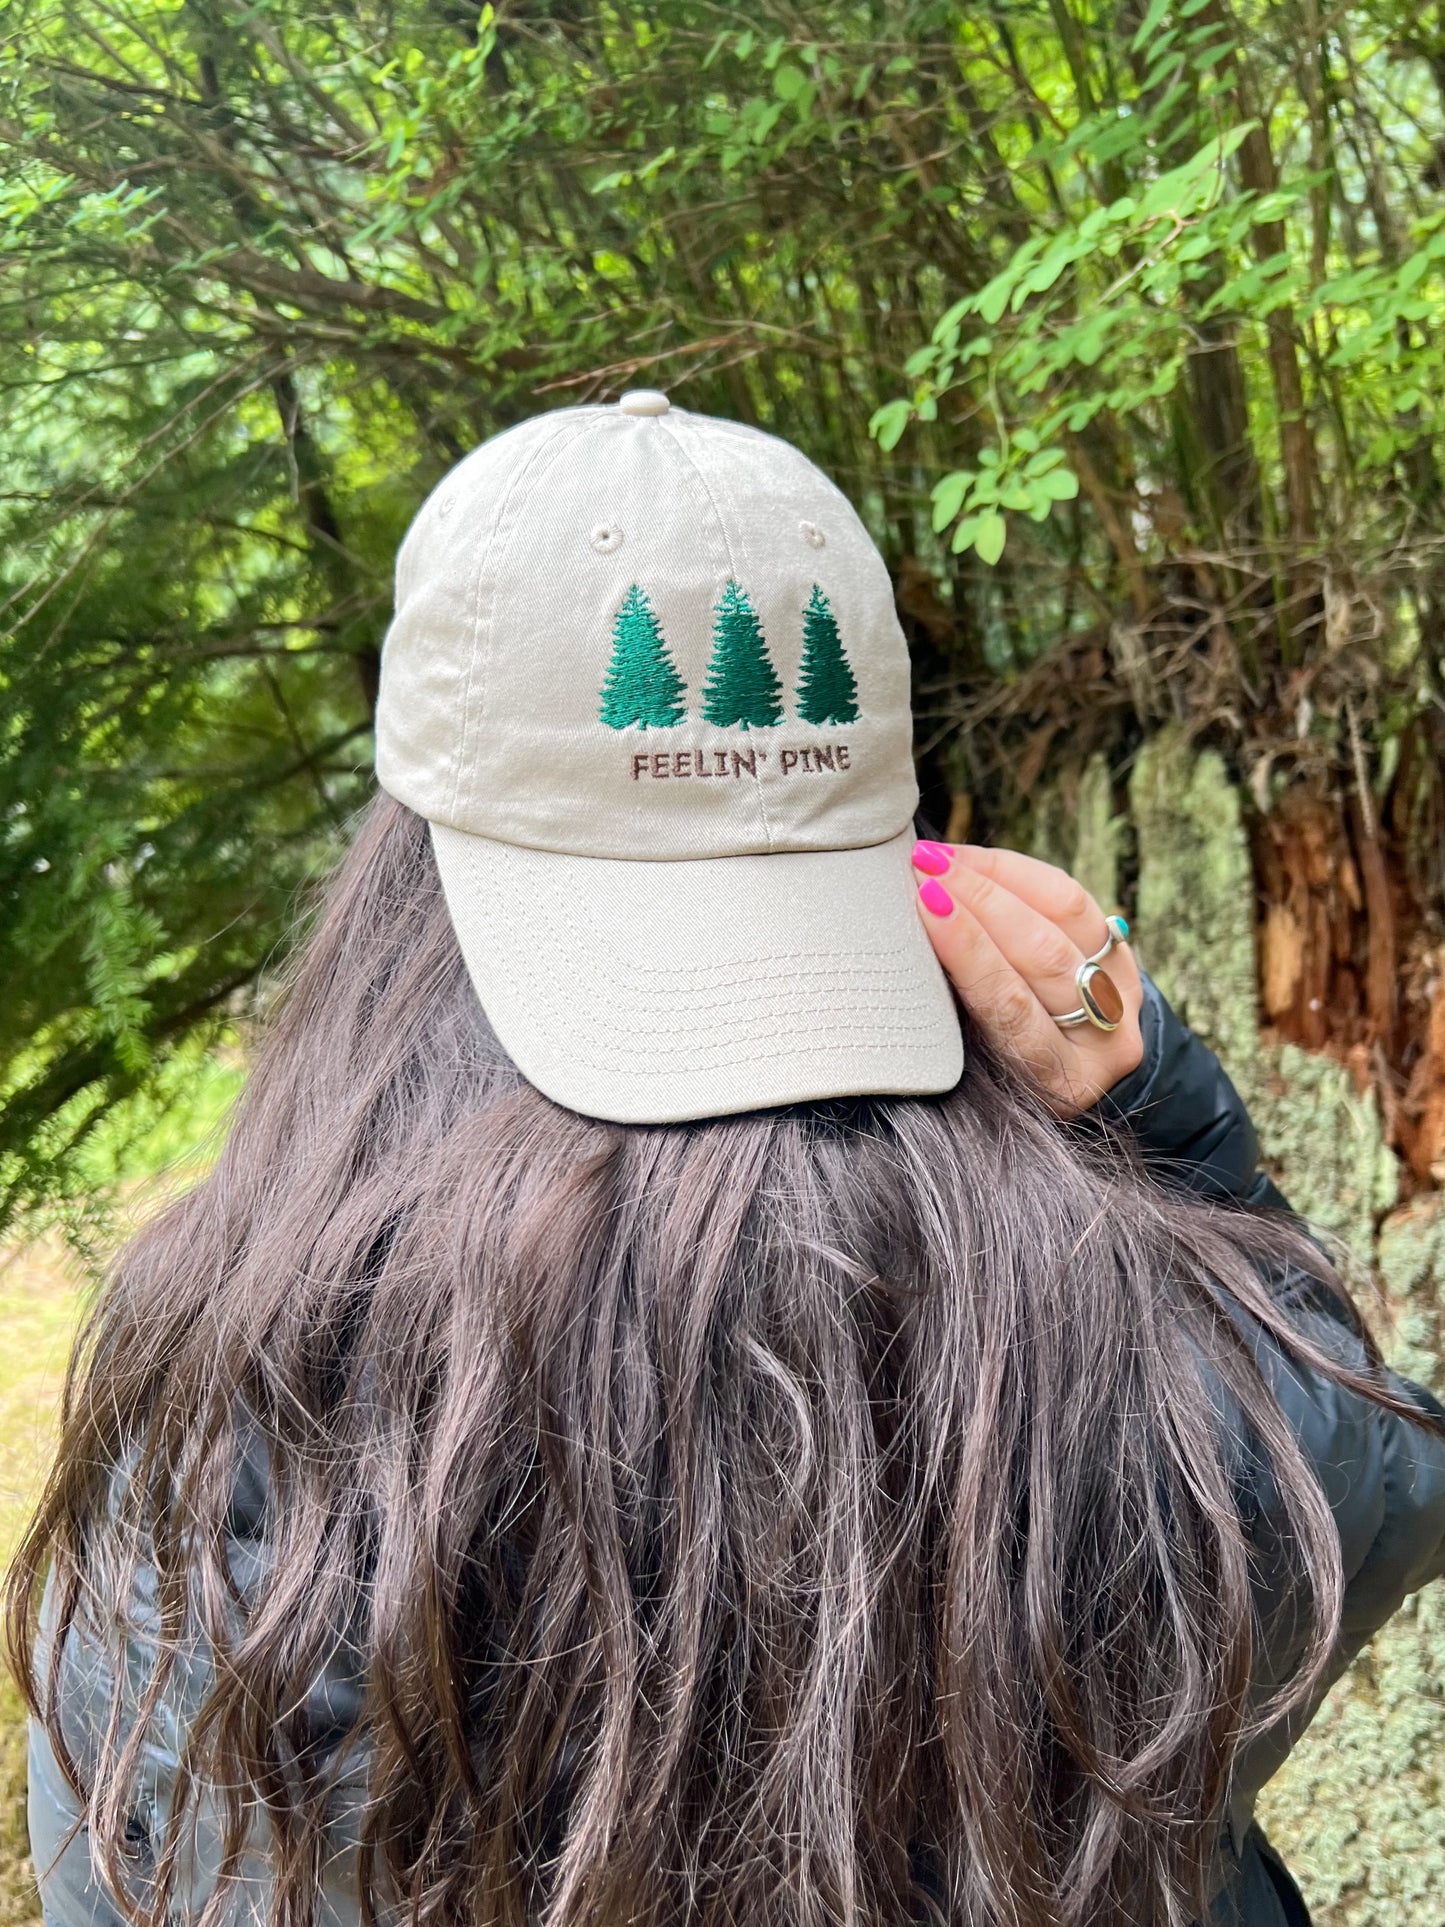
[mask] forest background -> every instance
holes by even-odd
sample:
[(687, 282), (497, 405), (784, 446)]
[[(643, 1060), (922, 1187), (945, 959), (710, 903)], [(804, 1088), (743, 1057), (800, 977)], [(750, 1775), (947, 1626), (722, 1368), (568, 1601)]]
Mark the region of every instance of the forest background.
[[(1245, 1087), (1287, 1190), (1382, 1279), (1395, 1353), (1437, 1386), (1445, 1250), (1445, 484), (1438, 444), (1445, 390), (1445, 6), (1288, 0), (983, 0), (966, 10), (938, 4), (471, 5), (471, 0), (7, 0), (0, 10), (0, 1219), (11, 1245), (0, 1301), (13, 1369), (0, 1385), (7, 1532), (42, 1456), (77, 1280), (34, 1236), (56, 1224), (85, 1262), (101, 1259), (141, 1175), (193, 1147), (239, 1078), (237, 1051), (267, 999), (307, 886), (329, 865), (368, 789), (371, 715), (395, 544), (429, 487), (478, 440), (539, 409), (660, 385), (685, 406), (753, 422), (800, 443), (859, 504), (892, 569), (913, 656), (925, 809), (949, 835), (1007, 839), (1068, 863), (1136, 920), (1143, 956)], [(1433, 1594), (1411, 1607), (1342, 1684), (1267, 1813), (1326, 1927), (1419, 1927), (1445, 1897), (1445, 1612)], [(29, 1915), (12, 1700), (0, 1914)]]

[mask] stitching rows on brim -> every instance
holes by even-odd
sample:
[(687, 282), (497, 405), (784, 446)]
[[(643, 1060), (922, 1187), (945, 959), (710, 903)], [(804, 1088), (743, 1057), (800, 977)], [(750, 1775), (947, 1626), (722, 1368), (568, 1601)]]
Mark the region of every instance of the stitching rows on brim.
[[(937, 1036), (937, 1023), (848, 1023), (836, 1005), (803, 1004), (799, 1010), (824, 1022), (828, 1035), (790, 1044), (785, 1036), (771, 1041), (767, 1050), (741, 1058), (721, 1044), (704, 1048), (703, 1056), (716, 1055), (715, 1063), (696, 1058), (679, 1064), (677, 1042), (699, 1043), (699, 1031), (719, 1028), (694, 1021), (672, 1027), (654, 1020), (641, 1027), (609, 1016), (608, 1032), (633, 1040), (625, 1055), (600, 1056), (582, 1044), (574, 1028), (566, 1030), (568, 1056), (597, 1070), (626, 1071), (641, 1077), (677, 1076), (782, 1059), (813, 1058), (832, 1053), (833, 1040), (840, 1036), (858, 1040), (851, 1048), (897, 1054), (897, 1044), (879, 1037)], [(577, 1005), (577, 988), (560, 980), (552, 957), (540, 952), (521, 959), (513, 948), (510, 955), (546, 978), (554, 991), (553, 1011), (565, 1016)], [(781, 1002), (768, 1013), (780, 1024), (792, 1013)], [(669, 1063), (654, 1069), (640, 1060), (666, 1053)], [(721, 1000), (694, 1008), (720, 1011), (727, 1007)], [(915, 998), (904, 1007), (922, 1013), (927, 1005)], [(505, 939), (493, 943), (494, 952), (509, 947)], [(493, 926), (493, 938), (505, 925)]]
[[(747, 1003), (769, 1003), (768, 986), (782, 986), (802, 994), (839, 985), (865, 992), (887, 992), (890, 986), (916, 984), (919, 972), (909, 966), (907, 950), (901, 946), (869, 953), (876, 961), (822, 962), (815, 951), (776, 952), (764, 959), (708, 962), (691, 971), (688, 965), (656, 966), (624, 958), (597, 934), (595, 921), (592, 925), (594, 955), (607, 958), (606, 970), (584, 951), (578, 970), (594, 973), (605, 989), (623, 994), (640, 990), (658, 1000), (657, 1009), (666, 1010), (665, 1000), (684, 1005), (683, 1016), (700, 1009), (735, 1008)], [(498, 910), (480, 920), (489, 932), (505, 929), (509, 920)], [(660, 987), (646, 980), (663, 974), (683, 980)], [(550, 952), (540, 942), (534, 955), (550, 967)], [(724, 995), (700, 1004), (698, 992), (719, 991)], [(705, 981), (703, 973), (724, 978), (720, 983)]]
[[(627, 960), (623, 967), (634, 978), (683, 977), (675, 994), (692, 993), (705, 973), (725, 975), (732, 989), (751, 983), (766, 983), (785, 975), (793, 978), (846, 976), (857, 981), (867, 976), (898, 981), (913, 981), (918, 973), (910, 966), (908, 947), (898, 944), (867, 953), (877, 961), (860, 962), (845, 970), (821, 962), (817, 949), (771, 951), (766, 959), (702, 960), (695, 963), (656, 964)], [(594, 935), (599, 932), (595, 916), (589, 909), (587, 915)], [(504, 859), (497, 869), (518, 868)], [(598, 934), (599, 948), (605, 948), (605, 940)], [(776, 966), (801, 966), (783, 971)]]
[[(711, 1061), (676, 1061), (656, 1068), (631, 1056), (609, 1060), (572, 1046), (567, 1053), (567, 1061), (577, 1063), (589, 1070), (621, 1074), (639, 1084), (675, 1083), (679, 1078), (708, 1078), (720, 1071), (745, 1069), (762, 1064), (834, 1064), (838, 1052), (822, 1040), (813, 1044), (774, 1048), (745, 1055), (731, 1053)], [(877, 1057), (898, 1071), (901, 1080), (907, 1077), (912, 1067), (931, 1068), (936, 1056), (936, 1043), (901, 1051), (897, 1045), (866, 1037), (855, 1040), (846, 1034), (850, 1057)], [(753, 1109), (788, 1100), (760, 1097), (737, 1108)], [(841, 1095), (835, 1088), (829, 1095)], [(937, 1088), (930, 1080), (929, 1089)]]
[(907, 964), (907, 952), (901, 947), (871, 954), (882, 960), (897, 958), (899, 962), (862, 963), (849, 969), (819, 963), (815, 951), (780, 952), (751, 964), (747, 959), (707, 961), (695, 965), (652, 965), (632, 960), (618, 960), (619, 966), (628, 975), (610, 980), (616, 982), (672, 977), (682, 980), (672, 987), (647, 984), (653, 994), (679, 996), (712, 987), (704, 976), (725, 976), (729, 988), (741, 991), (749, 987), (787, 980), (826, 980), (842, 976), (859, 982), (871, 980), (886, 988), (888, 982), (908, 982), (917, 975)]

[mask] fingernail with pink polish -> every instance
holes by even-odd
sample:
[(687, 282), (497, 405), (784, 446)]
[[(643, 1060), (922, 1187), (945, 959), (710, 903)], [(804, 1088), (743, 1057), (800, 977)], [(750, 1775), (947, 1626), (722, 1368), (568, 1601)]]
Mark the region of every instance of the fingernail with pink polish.
[(949, 869), (952, 853), (945, 847), (932, 841), (919, 841), (915, 845), (912, 855), (913, 866), (927, 875), (936, 877), (943, 874)]
[(920, 885), (919, 897), (927, 910), (941, 918), (949, 916), (955, 907), (953, 901), (947, 891), (937, 882), (931, 879)]

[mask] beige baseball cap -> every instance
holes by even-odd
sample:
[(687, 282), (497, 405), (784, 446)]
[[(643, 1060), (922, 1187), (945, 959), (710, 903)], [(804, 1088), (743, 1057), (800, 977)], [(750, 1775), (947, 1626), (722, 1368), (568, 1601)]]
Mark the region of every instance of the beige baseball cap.
[(398, 554), (395, 615), (385, 642), (377, 720), (377, 771), (384, 789), (428, 819), (447, 903), (480, 1004), (514, 1063), (549, 1098), (585, 1114), (625, 1122), (672, 1122), (842, 1095), (940, 1092), (957, 1082), (964, 1058), (955, 1002), (917, 916), (910, 860), (917, 791), (912, 763), (908, 658), (885, 565), (846, 498), (798, 449), (747, 426), (689, 413), (644, 390), (611, 405), (561, 409), (524, 422), (481, 445), (445, 478), (420, 511)]

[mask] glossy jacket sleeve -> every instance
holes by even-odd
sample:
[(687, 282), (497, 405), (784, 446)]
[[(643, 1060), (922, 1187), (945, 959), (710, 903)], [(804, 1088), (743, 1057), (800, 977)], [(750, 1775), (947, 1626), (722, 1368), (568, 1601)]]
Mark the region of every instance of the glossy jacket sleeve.
[[(1235, 1772), (1236, 1825), (1243, 1828), (1257, 1792), (1278, 1769), (1327, 1689), (1411, 1592), (1445, 1575), (1445, 1437), (1434, 1426), (1413, 1422), (1294, 1359), (1242, 1309), (1234, 1313), (1328, 1504), (1339, 1535), (1344, 1584), (1341, 1624), (1327, 1677), (1314, 1700), (1265, 1734), (1242, 1754)], [(1274, 1482), (1256, 1456), (1250, 1458), (1242, 1488), (1243, 1508), (1255, 1549), (1263, 1646), (1257, 1676), (1260, 1690), (1269, 1691), (1290, 1679), (1302, 1655), (1304, 1637), (1299, 1618), (1282, 1608), (1289, 1529)], [(1359, 1371), (1368, 1368), (1363, 1341), (1340, 1317), (1303, 1291), (1292, 1318), (1318, 1346)], [(1388, 1387), (1427, 1418), (1445, 1422), (1445, 1408), (1424, 1388), (1388, 1372)]]
[(1127, 1128), (1138, 1144), (1148, 1169), (1164, 1184), (1208, 1198), (1284, 1208), (1286, 1202), (1259, 1165), (1259, 1143), (1247, 1109), (1219, 1059), (1174, 1012), (1152, 980), (1144, 974), (1141, 1022), (1144, 1048), (1140, 1066), (1117, 1084), (1096, 1107), (1096, 1114), (1107, 1123)]

